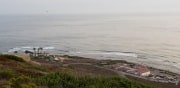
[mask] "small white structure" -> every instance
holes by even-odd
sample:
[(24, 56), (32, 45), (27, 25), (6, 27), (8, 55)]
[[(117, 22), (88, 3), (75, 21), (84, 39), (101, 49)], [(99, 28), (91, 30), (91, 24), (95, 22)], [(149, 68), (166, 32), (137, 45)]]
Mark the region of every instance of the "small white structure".
[(54, 59), (55, 61), (59, 61), (59, 60), (56, 56)]

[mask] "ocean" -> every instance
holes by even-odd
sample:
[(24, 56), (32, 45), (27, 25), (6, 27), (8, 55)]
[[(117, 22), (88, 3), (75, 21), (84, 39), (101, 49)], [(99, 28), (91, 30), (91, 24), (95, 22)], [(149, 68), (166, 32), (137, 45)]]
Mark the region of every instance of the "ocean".
[(49, 52), (56, 54), (65, 55), (74, 55), (94, 58), (99, 59), (121, 59), (150, 66), (172, 71), (180, 74), (180, 15), (170, 14), (165, 15), (157, 14), (147, 14), (149, 15), (142, 14), (128, 15), (122, 14), (124, 15), (5, 15), (0, 15), (0, 52), (9, 52), (7, 51), (14, 48), (31, 47), (38, 47), (36, 46), (45, 47), (55, 47), (55, 49)]

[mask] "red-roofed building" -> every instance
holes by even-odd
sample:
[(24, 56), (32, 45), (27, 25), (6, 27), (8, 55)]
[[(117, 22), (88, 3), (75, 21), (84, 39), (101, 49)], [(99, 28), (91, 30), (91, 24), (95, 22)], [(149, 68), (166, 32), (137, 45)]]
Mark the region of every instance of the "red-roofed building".
[(138, 67), (135, 71), (134, 70), (135, 74), (137, 74), (141, 76), (149, 76), (150, 74), (150, 70), (148, 68), (144, 67)]

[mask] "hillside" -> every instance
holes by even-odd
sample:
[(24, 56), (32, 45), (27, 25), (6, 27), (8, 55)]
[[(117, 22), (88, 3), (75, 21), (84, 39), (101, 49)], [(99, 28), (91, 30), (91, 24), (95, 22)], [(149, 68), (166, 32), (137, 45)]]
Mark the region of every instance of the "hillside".
[[(142, 84), (125, 78), (118, 77), (115, 73), (111, 72), (110, 72), (106, 74), (105, 71), (106, 70), (98, 69), (97, 72), (93, 73), (89, 72), (92, 70), (96, 69), (89, 66), (88, 68), (90, 71), (88, 72), (83, 67), (79, 68), (80, 66), (61, 67), (59, 66), (58, 68), (58, 64), (53, 65), (54, 67), (50, 65), (46, 64), (46, 66), (42, 65), (37, 65), (26, 62), (21, 58), (15, 56), (7, 55), (0, 55), (0, 86), (3, 88), (154, 88), (147, 85)], [(104, 72), (104, 73), (101, 77), (98, 73), (101, 73)], [(77, 73), (79, 72), (74, 70), (78, 70), (82, 72), (79, 73)], [(90, 73), (92, 74), (87, 74)]]

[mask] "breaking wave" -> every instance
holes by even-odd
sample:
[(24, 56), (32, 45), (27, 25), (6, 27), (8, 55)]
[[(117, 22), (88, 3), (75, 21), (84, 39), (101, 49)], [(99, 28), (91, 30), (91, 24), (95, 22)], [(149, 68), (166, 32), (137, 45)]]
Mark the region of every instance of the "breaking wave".
[[(23, 47), (18, 47), (12, 48), (8, 50), (9, 53), (17, 51), (24, 51), (28, 50), (29, 51), (33, 51), (33, 48), (36, 48), (37, 49), (41, 47), (33, 47), (29, 46), (25, 46)], [(42, 47), (43, 50), (54, 50), (55, 48), (56, 47), (49, 46), (47, 47)]]
[(87, 55), (85, 54), (89, 55), (93, 55), (106, 56), (120, 56), (129, 57), (133, 57), (137, 58), (139, 56), (137, 54), (129, 52), (113, 52), (107, 51), (109, 52), (75, 52), (76, 54)]

